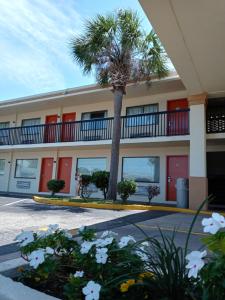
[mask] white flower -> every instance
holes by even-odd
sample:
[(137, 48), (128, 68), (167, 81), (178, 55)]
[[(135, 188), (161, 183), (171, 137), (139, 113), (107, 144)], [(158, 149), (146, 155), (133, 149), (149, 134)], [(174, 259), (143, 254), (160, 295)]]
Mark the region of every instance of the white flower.
[(104, 247), (112, 243), (114, 238), (112, 237), (107, 237), (109, 238), (101, 239), (97, 239), (95, 242), (96, 246), (99, 247)]
[(53, 249), (50, 247), (46, 247), (45, 251), (47, 255), (48, 254), (52, 254), (50, 255), (54, 254), (54, 249)]
[(31, 253), (28, 257), (30, 266), (34, 268), (35, 269), (41, 264), (45, 261), (45, 250), (43, 249), (38, 249), (40, 250), (36, 250), (32, 252)]
[(189, 269), (188, 275), (189, 279), (191, 277), (197, 278), (198, 274), (199, 271), (203, 268), (204, 264), (205, 264), (203, 259), (207, 254), (207, 252), (205, 251), (199, 252), (201, 251), (193, 251), (185, 257), (187, 258), (185, 259), (189, 260), (188, 264), (186, 266), (187, 269)]
[(82, 278), (84, 274), (84, 271), (76, 271), (74, 275), (75, 278)]
[(106, 248), (98, 248), (96, 249), (96, 253), (95, 258), (96, 256), (96, 262), (101, 264), (105, 264), (107, 262), (108, 254), (107, 255), (108, 249)]
[(129, 235), (130, 236), (125, 236), (121, 238), (118, 244), (119, 246), (119, 248), (123, 248), (123, 247), (127, 246), (130, 241), (136, 242), (136, 241), (133, 237)]
[(59, 229), (59, 225), (57, 224), (51, 224), (48, 226), (48, 230), (53, 233), (57, 230)]
[(145, 241), (141, 243), (142, 246), (147, 247), (149, 246), (149, 242), (147, 241)]
[(86, 241), (84, 241), (81, 245), (80, 253), (83, 254), (87, 254), (91, 248), (94, 244), (94, 242)]
[(85, 300), (98, 300), (99, 298), (99, 294), (101, 289), (101, 285), (98, 285), (100, 284), (93, 282), (95, 281), (89, 281), (87, 285), (82, 289), (83, 294), (85, 295)]
[(219, 230), (220, 229), (225, 227), (225, 218), (221, 215), (217, 213), (213, 213), (211, 218), (205, 218), (202, 220), (202, 224), (204, 227), (204, 232), (214, 234), (218, 232)]
[(37, 232), (37, 236), (40, 238), (44, 238), (52, 234), (52, 232), (47, 229), (42, 229)]
[(15, 240), (21, 243), (20, 244), (21, 247), (25, 246), (34, 241), (34, 239), (33, 232), (31, 231), (23, 231), (22, 233), (17, 236)]
[(145, 251), (144, 247), (140, 247), (139, 249), (141, 249), (134, 252), (140, 257), (142, 261), (148, 261), (148, 255), (143, 251)]
[(118, 235), (118, 233), (114, 233), (116, 232), (106, 230), (106, 231), (103, 232), (101, 236), (101, 238), (110, 237), (114, 237)]

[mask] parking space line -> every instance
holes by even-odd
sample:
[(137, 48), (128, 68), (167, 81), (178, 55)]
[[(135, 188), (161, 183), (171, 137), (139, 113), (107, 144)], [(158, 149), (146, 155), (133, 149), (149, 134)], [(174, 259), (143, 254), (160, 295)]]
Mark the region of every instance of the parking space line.
[(20, 199), (22, 200), (18, 200), (10, 203), (8, 203), (0, 206), (2, 207), (6, 206), (10, 206), (20, 202), (23, 202), (30, 199)]

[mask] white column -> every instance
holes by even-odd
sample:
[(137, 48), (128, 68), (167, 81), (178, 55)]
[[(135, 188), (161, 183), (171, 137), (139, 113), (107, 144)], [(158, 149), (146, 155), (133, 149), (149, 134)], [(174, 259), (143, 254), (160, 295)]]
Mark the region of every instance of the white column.
[(206, 104), (207, 96), (204, 92), (203, 94), (190, 96), (188, 99), (189, 100), (190, 114), (190, 161), (189, 194), (189, 208), (193, 209), (197, 209), (203, 201), (207, 196), (208, 193), (207, 176), (206, 146)]
[(206, 177), (206, 131), (205, 108), (205, 104), (198, 104), (196, 105), (191, 105), (190, 108), (190, 176), (201, 177)]

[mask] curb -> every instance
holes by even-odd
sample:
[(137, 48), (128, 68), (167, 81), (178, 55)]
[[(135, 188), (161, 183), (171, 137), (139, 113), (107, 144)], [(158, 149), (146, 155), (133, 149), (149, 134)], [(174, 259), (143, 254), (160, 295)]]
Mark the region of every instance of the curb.
[[(79, 203), (67, 201), (68, 200), (53, 200), (45, 198), (46, 197), (33, 196), (33, 200), (36, 202), (43, 204), (62, 206), (74, 207), (89, 208), (98, 209), (119, 210), (137, 210), (158, 211), (176, 212), (194, 214), (198, 211), (189, 209), (172, 207), (144, 205), (134, 204), (131, 205), (127, 204), (121, 205), (123, 204), (103, 204), (89, 203), (85, 203), (79, 202)], [(200, 214), (207, 215), (211, 215), (212, 212), (208, 211), (201, 211)], [(221, 213), (219, 214), (225, 215), (225, 213)]]

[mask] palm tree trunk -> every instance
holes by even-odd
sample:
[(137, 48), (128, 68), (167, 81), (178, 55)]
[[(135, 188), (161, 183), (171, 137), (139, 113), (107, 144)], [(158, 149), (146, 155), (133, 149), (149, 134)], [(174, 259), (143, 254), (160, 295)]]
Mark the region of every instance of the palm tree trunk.
[(109, 182), (109, 186), (108, 191), (107, 198), (115, 201), (117, 197), (117, 180), (118, 176), (119, 154), (120, 147), (121, 129), (121, 114), (123, 95), (123, 89), (116, 89), (114, 92), (114, 113), (113, 132), (112, 143), (111, 152), (110, 173)]

